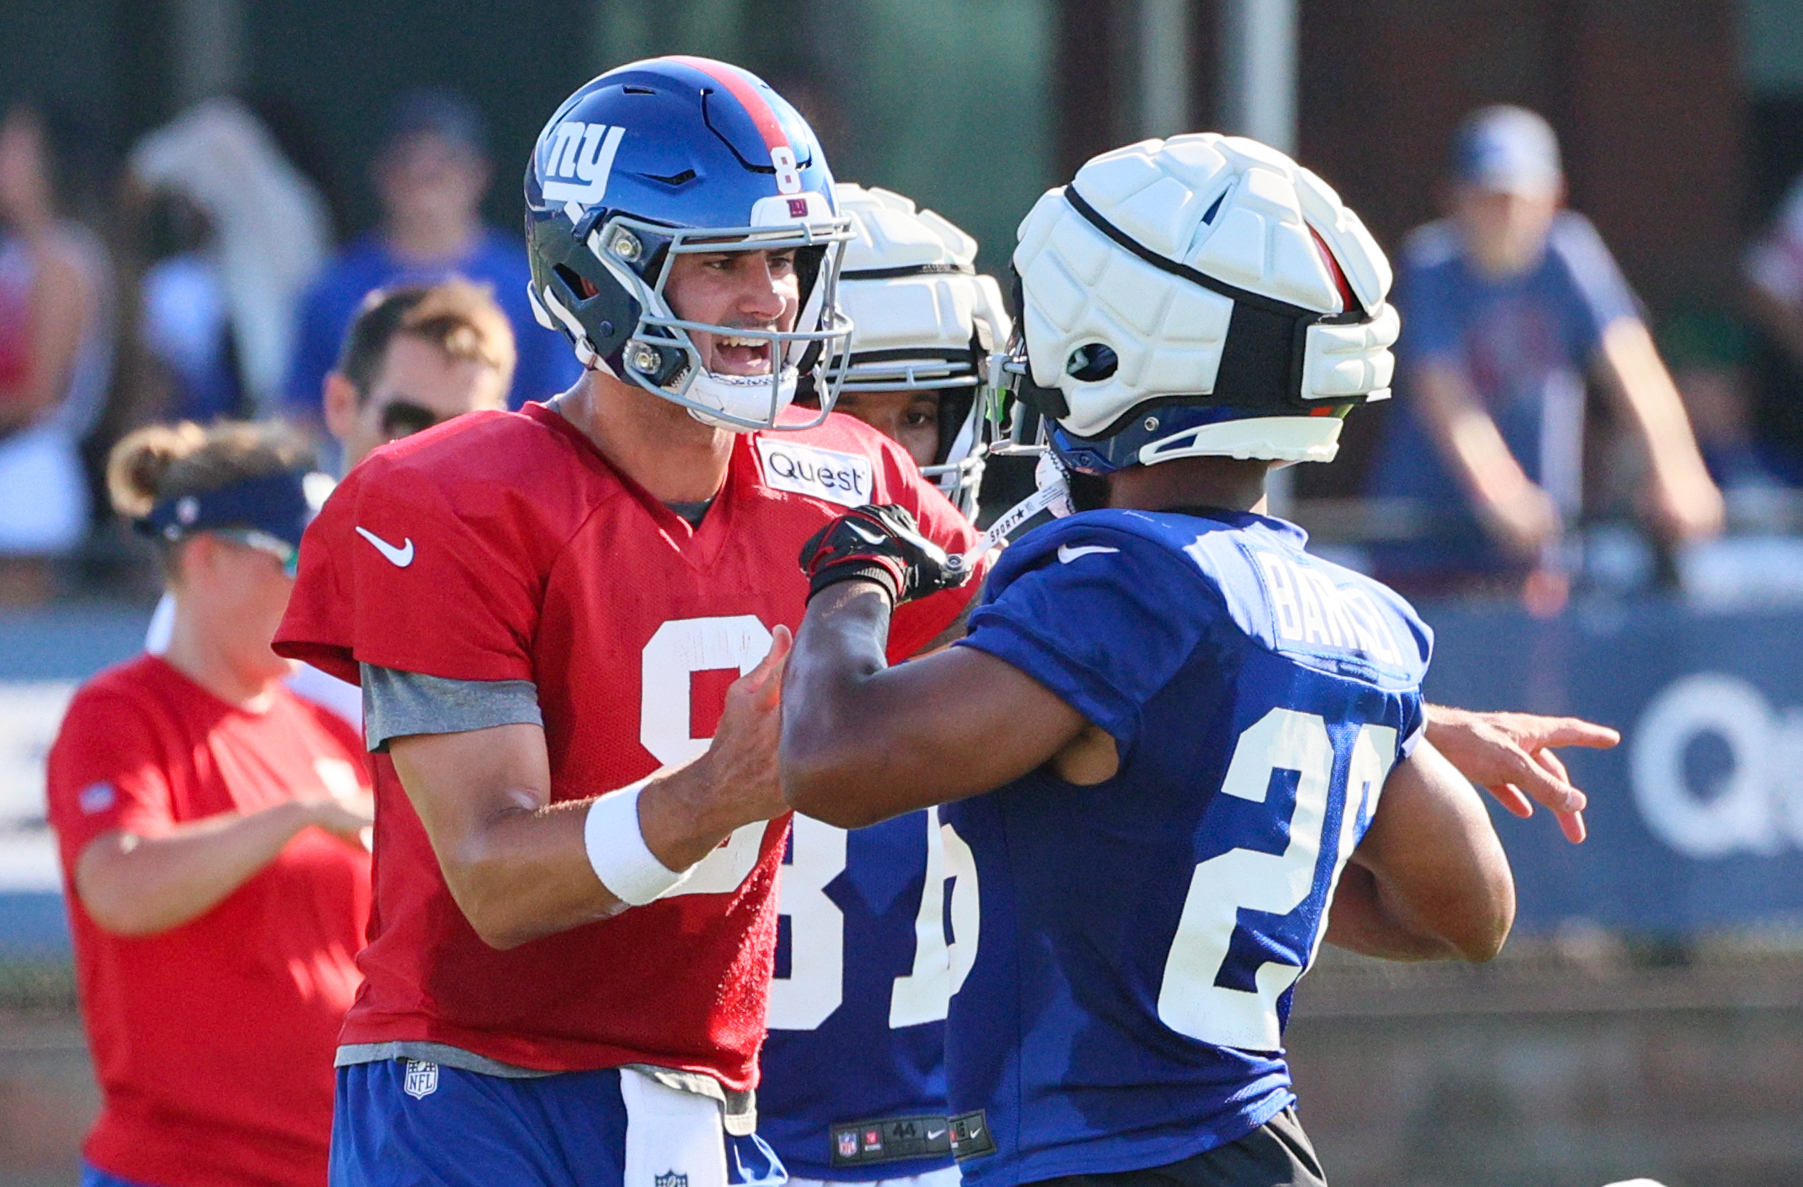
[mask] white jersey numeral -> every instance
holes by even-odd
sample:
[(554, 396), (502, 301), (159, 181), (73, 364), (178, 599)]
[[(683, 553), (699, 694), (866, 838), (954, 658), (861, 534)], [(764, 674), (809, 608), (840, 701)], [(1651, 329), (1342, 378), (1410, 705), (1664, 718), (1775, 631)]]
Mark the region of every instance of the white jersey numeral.
[[(1217, 985), (1242, 909), (1286, 916), (1304, 903), (1314, 887), (1331, 789), (1335, 753), (1323, 717), (1276, 707), (1239, 736), (1220, 793), (1257, 803), (1264, 803), (1274, 771), (1297, 773), (1296, 805), (1289, 822), (1287, 846), (1281, 856), (1239, 848), (1199, 863), (1194, 869), (1177, 930), (1167, 957), (1157, 1006), (1160, 1019), (1173, 1030), (1208, 1044), (1266, 1052), (1281, 1047), (1277, 999), (1308, 967), (1273, 961), (1259, 964), (1252, 973), (1256, 992)], [(1372, 813), (1395, 753), (1395, 729), (1365, 725), (1355, 743), (1326, 899), (1328, 903), (1357, 838), (1356, 821)], [(1306, 961), (1311, 964), (1326, 928), (1319, 926)]]
[(779, 913), (789, 919), (789, 976), (774, 979), (769, 1002), (768, 1026), (779, 1029), (812, 1030), (838, 1009), (843, 999), (844, 915), (825, 893), (824, 888), (846, 868), (847, 834), (844, 830), (798, 814), (793, 819), (791, 837), (792, 861), (780, 874)]
[[(779, 912), (789, 920), (789, 975), (773, 981), (769, 1026), (774, 1029), (812, 1030), (822, 1024), (844, 1000), (844, 915), (823, 890), (847, 865), (847, 833), (798, 814), (794, 819), (791, 860), (782, 873)], [(888, 1026), (898, 1028), (945, 1020), (951, 998), (962, 986), (976, 958), (980, 907), (973, 853), (950, 825), (939, 823), (936, 807), (925, 811), (926, 872), (915, 918), (915, 943), (911, 971), (893, 979)], [(945, 929), (948, 912), (953, 933), (949, 943)]]
[[(692, 736), (691, 676), (696, 672), (736, 668), (742, 675), (752, 670), (769, 651), (772, 633), (753, 615), (675, 619), (662, 624), (642, 649), (640, 744), (666, 767), (684, 764), (703, 754), (712, 738)], [(740, 827), (726, 842), (697, 865), (687, 881), (669, 897), (695, 894), (730, 893), (738, 888), (755, 867), (768, 823), (759, 821)]]
[[(936, 806), (926, 809), (927, 847), (927, 871), (915, 923), (916, 943), (912, 972), (894, 979), (888, 1023), (892, 1029), (946, 1019), (950, 997), (960, 990), (975, 960), (980, 909), (973, 854), (950, 824), (940, 824)], [(952, 938), (948, 944), (946, 930), (948, 881)]]

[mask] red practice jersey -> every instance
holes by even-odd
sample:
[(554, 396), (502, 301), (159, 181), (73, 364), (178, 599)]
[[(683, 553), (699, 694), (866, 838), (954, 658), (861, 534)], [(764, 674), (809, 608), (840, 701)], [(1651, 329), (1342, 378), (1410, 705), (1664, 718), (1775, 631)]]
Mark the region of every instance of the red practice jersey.
[[(533, 681), (544, 718), (554, 800), (588, 799), (699, 755), (716, 728), (728, 683), (764, 658), (774, 625), (799, 626), (808, 587), (796, 560), (806, 538), (848, 506), (895, 501), (913, 511), (931, 537), (951, 551), (973, 548), (976, 535), (895, 444), (844, 415), (813, 430), (736, 436), (727, 481), (696, 529), (615, 470), (584, 435), (548, 407), (530, 404), (522, 413), (474, 413), (380, 450), (346, 477), (304, 537), (298, 582), (276, 649), (355, 681), (359, 663), (463, 681)], [(360, 965), (367, 979), (343, 1031), (344, 1044), (436, 1041), (519, 1067), (577, 1071), (639, 1062), (708, 1074), (733, 1091), (753, 1086), (775, 948), (775, 885), (788, 819), (746, 826), (704, 862), (676, 896), (503, 952), (482, 943), (450, 896), (427, 837), (386, 755), (377, 755), (376, 908)], [(892, 657), (909, 655), (947, 628), (974, 592), (975, 583), (898, 609), (892, 632)]]
[(268, 710), (254, 713), (224, 703), (159, 658), (146, 656), (101, 674), (76, 694), (48, 759), (49, 818), (58, 835), (85, 1022), (105, 1104), (83, 1152), (96, 1167), (129, 1180), (175, 1187), (217, 1187), (249, 1183), (317, 1185), (325, 1181), (334, 1092), (333, 1063), (336, 1038), (359, 981), (355, 962), (370, 904), (370, 858), (365, 852), (311, 828), (296, 836), (273, 861), (204, 915), (157, 935), (129, 939), (100, 930), (83, 908), (72, 881), (79, 856), (96, 837), (116, 830), (155, 838), (178, 824), (233, 811), (250, 813), (307, 794), (354, 792), (369, 782), (359, 737), (341, 718), (278, 687)]

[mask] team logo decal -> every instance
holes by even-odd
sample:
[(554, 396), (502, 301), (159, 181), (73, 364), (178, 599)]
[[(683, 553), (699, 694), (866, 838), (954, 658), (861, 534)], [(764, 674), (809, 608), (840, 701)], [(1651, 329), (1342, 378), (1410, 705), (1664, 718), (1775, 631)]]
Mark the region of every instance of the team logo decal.
[(542, 193), (547, 202), (573, 202), (583, 205), (595, 205), (603, 198), (617, 151), (625, 130), (621, 127), (565, 120), (556, 130), (548, 158), (542, 169)]
[(665, 1173), (654, 1175), (654, 1187), (688, 1187), (688, 1177), (686, 1173), (678, 1173), (672, 1170)]
[(439, 1083), (439, 1067), (436, 1063), (417, 1060), (408, 1060), (403, 1087), (405, 1093), (415, 1099), (422, 1099), (436, 1091)]
[(114, 786), (107, 782), (97, 782), (83, 789), (78, 795), (78, 802), (84, 814), (93, 815), (111, 808), (116, 801), (116, 792)]
[(800, 445), (760, 435), (756, 440), (765, 482), (771, 488), (800, 494), (849, 507), (857, 507), (873, 502), (873, 465), (868, 457)]

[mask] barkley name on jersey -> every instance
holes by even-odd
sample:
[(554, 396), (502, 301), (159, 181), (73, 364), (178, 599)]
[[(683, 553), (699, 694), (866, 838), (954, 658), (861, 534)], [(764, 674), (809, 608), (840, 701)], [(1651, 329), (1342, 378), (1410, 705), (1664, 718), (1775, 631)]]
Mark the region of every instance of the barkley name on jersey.
[[(775, 624), (799, 625), (808, 586), (792, 559), (808, 536), (849, 505), (900, 501), (949, 552), (972, 547), (975, 534), (894, 444), (843, 415), (811, 430), (737, 435), (724, 487), (695, 527), (614, 469), (586, 437), (545, 405), (513, 413), (473, 413), (378, 451), (346, 477), (305, 535), (298, 582), (276, 649), (351, 681), (371, 667), (490, 686), (499, 697), (535, 696), (545, 729), (554, 801), (590, 798), (701, 754), (715, 729), (728, 683), (765, 656)], [(775, 882), (788, 819), (747, 826), (709, 857), (675, 896), (502, 952), (480, 941), (449, 894), (426, 834), (385, 754), (376, 755), (375, 909), (360, 966), (366, 979), (341, 1036), (345, 1048), (399, 1050), (429, 1042), (513, 1067), (555, 1072), (642, 1063), (710, 1076), (731, 1092), (752, 1087), (775, 949)], [(891, 654), (903, 658), (947, 628), (973, 592), (969, 586), (898, 610)]]
[(1188, 514), (1112, 510), (1079, 514), (1032, 533), (1002, 556), (963, 645), (980, 649), (1031, 675), (1115, 739), (1120, 768), (1094, 787), (1066, 783), (1045, 767), (1001, 789), (944, 807), (947, 843), (969, 846), (981, 908), (973, 968), (951, 1004), (948, 1031), (951, 1109), (967, 1118), (958, 1149), (965, 1182), (982, 1187), (1164, 1166), (1242, 1138), (1294, 1102), (1280, 1041), (1293, 986), (1315, 956), (1339, 873), (1371, 820), (1387, 771), (1411, 749), (1424, 721), (1420, 690), (1432, 636), (1404, 602), (1379, 584), (1306, 554), (1301, 531), (1276, 519), (1225, 511)]

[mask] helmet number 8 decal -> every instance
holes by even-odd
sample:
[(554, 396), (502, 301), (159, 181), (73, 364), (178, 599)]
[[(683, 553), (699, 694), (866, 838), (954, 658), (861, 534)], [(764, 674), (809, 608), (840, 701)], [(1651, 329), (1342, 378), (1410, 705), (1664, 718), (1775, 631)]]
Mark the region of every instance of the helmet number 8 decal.
[(791, 147), (784, 145), (770, 149), (771, 163), (775, 169), (777, 189), (780, 194), (796, 194), (802, 190), (802, 181), (795, 156)]

